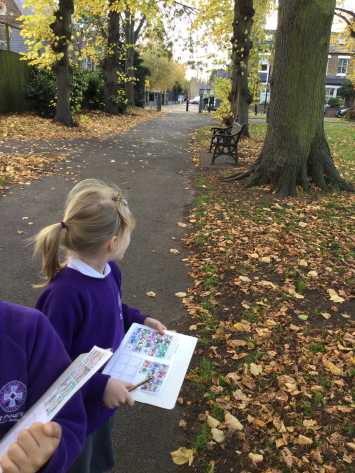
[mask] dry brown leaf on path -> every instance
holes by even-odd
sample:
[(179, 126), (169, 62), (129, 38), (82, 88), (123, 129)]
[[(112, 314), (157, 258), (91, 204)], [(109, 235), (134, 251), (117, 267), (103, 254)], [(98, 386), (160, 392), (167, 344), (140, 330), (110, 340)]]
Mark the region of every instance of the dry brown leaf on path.
[(251, 452), (248, 455), (248, 457), (252, 462), (255, 466), (256, 465), (260, 463), (263, 462), (264, 458), (263, 455)]
[(344, 374), (343, 370), (335, 365), (332, 361), (330, 361), (327, 357), (323, 356), (322, 361), (324, 368), (333, 374), (334, 375), (339, 376), (343, 376)]
[(217, 428), (221, 423), (220, 421), (209, 415), (207, 417), (207, 424), (211, 429), (213, 428)]
[(217, 428), (212, 428), (211, 430), (211, 434), (214, 441), (218, 443), (223, 443), (225, 440), (225, 435), (223, 431)]
[(183, 465), (187, 463), (190, 467), (192, 465), (194, 458), (194, 450), (192, 449), (188, 449), (184, 447), (180, 447), (180, 448), (170, 453), (173, 462), (177, 465)]
[(228, 412), (226, 412), (225, 415), (225, 424), (228, 429), (233, 432), (236, 431), (242, 431), (244, 428), (241, 422), (234, 416)]
[(146, 294), (147, 296), (151, 298), (154, 298), (158, 295), (153, 291), (148, 291)]
[(328, 289), (327, 291), (330, 297), (329, 297), (332, 302), (337, 303), (342, 303), (346, 300), (340, 296), (339, 295), (334, 289)]

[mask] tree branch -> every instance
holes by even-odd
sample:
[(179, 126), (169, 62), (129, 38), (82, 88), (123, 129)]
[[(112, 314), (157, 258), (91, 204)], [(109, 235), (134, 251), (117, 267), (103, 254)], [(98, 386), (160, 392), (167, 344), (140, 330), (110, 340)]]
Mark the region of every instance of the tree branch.
[(347, 14), (351, 16), (355, 19), (355, 12), (342, 8), (338, 8), (338, 7), (334, 10), (337, 10), (343, 13)]
[(192, 12), (197, 12), (198, 10), (198, 9), (189, 5), (187, 5), (178, 1), (174, 1), (174, 4), (178, 5), (182, 7), (187, 11)]
[(143, 27), (146, 21), (146, 17), (147, 16), (143, 15), (135, 31), (134, 32), (134, 43), (136, 43)]

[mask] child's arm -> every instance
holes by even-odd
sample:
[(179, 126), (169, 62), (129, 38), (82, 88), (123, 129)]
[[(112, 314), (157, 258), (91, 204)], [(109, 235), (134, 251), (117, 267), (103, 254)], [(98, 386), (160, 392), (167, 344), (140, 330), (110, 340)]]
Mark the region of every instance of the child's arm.
[(161, 335), (164, 335), (165, 330), (167, 330), (167, 327), (160, 322), (159, 320), (149, 317), (147, 317), (144, 322), (144, 326), (145, 325), (153, 329), (158, 331)]
[(45, 424), (34, 424), (28, 429), (20, 433), (16, 442), (12, 445), (4, 456), (0, 458), (0, 467), (3, 473), (34, 473), (39, 471), (49, 460), (59, 445), (62, 434), (62, 430), (59, 424), (53, 422)]
[[(32, 342), (28, 349), (31, 355), (29, 366), (29, 376), (30, 384), (28, 388), (28, 406), (33, 405), (37, 400), (70, 364), (70, 360), (64, 349), (62, 342), (49, 322), (42, 314), (37, 313), (37, 324), (35, 332), (31, 338)], [(60, 426), (62, 430), (62, 436), (58, 447), (44, 468), (40, 473), (63, 473), (67, 472), (83, 447), (86, 437), (86, 416), (81, 394), (77, 393), (63, 408), (54, 419)]]

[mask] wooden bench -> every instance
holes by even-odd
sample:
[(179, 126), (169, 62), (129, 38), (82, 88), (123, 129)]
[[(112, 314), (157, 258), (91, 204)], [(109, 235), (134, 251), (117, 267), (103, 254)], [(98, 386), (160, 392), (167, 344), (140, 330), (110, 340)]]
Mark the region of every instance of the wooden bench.
[(241, 125), (236, 121), (232, 127), (212, 127), (212, 134), (210, 146), (210, 153), (213, 149), (213, 154), (211, 162), (212, 166), (213, 165), (217, 157), (225, 155), (232, 156), (236, 164), (238, 163), (238, 144), (241, 137), (245, 129), (246, 125)]

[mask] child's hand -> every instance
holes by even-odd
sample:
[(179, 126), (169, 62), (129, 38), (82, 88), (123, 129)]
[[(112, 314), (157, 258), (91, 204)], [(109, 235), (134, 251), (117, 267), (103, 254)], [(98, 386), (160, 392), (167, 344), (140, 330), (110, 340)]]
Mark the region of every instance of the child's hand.
[(106, 407), (113, 409), (126, 404), (130, 406), (134, 406), (134, 401), (131, 395), (128, 390), (129, 387), (132, 386), (130, 383), (126, 383), (117, 379), (110, 378), (106, 386), (104, 394), (103, 401)]
[(34, 473), (40, 470), (49, 460), (57, 448), (61, 440), (62, 432), (60, 425), (54, 422), (44, 424), (34, 424), (28, 429), (20, 433), (15, 443), (13, 443), (5, 455), (0, 458), (0, 470), (4, 473)]
[(156, 330), (162, 335), (164, 335), (165, 331), (166, 329), (167, 331), (167, 327), (162, 324), (159, 320), (149, 317), (147, 317), (144, 322), (144, 325)]

